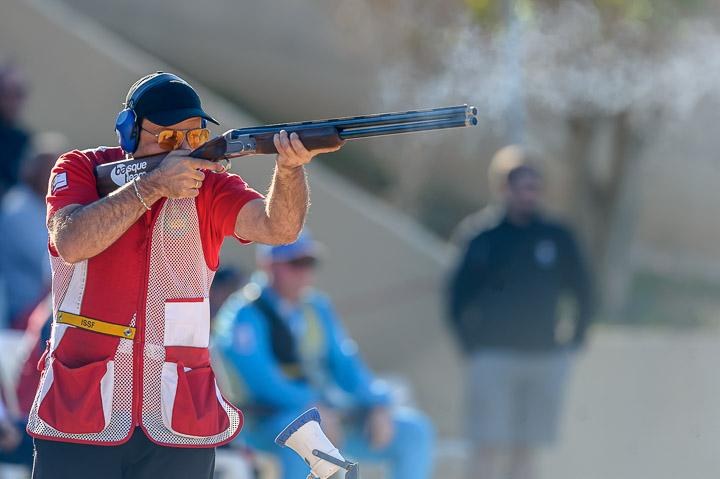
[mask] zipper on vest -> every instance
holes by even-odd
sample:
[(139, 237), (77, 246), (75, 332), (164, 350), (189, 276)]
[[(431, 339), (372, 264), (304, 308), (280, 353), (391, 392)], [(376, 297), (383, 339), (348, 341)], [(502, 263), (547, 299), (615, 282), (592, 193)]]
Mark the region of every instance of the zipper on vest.
[(137, 428), (142, 425), (142, 408), (144, 388), (143, 374), (144, 360), (144, 341), (146, 321), (146, 313), (147, 297), (149, 278), (151, 244), (152, 240), (151, 234), (153, 222), (152, 211), (147, 211), (146, 215), (145, 260), (145, 266), (144, 273), (142, 277), (142, 286), (139, 298), (137, 312), (137, 330), (136, 339), (134, 345), (134, 362), (137, 370), (133, 376), (133, 387), (134, 393), (133, 404), (134, 424)]

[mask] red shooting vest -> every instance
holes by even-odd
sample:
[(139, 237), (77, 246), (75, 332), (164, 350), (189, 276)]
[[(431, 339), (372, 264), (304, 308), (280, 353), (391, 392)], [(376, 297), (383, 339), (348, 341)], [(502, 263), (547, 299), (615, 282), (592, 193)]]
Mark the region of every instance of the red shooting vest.
[[(202, 246), (197, 207), (194, 199), (160, 201), (131, 228), (145, 228), (145, 234), (125, 234), (106, 250), (93, 258), (71, 265), (50, 254), (53, 276), (53, 326), (39, 386), (29, 417), (28, 431), (33, 437), (68, 442), (108, 445), (126, 442), (136, 426), (141, 426), (148, 437), (158, 444), (182, 447), (211, 447), (227, 443), (239, 433), (243, 420), (242, 414), (221, 396), (211, 367), (208, 347), (210, 328), (208, 295), (214, 272), (207, 265)], [(59, 323), (58, 314), (62, 312), (123, 326), (135, 328), (133, 340)]]

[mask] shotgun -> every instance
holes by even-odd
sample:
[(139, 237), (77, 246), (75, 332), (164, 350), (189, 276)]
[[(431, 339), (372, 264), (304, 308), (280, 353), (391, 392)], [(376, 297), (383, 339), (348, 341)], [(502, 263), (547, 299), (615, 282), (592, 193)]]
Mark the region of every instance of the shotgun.
[[(281, 130), (285, 130), (289, 133), (296, 132), (308, 150), (337, 146), (343, 141), (364, 138), (433, 130), (473, 126), (477, 124), (477, 108), (466, 105), (449, 107), (378, 114), (313, 121), (280, 124), (228, 130), (223, 134), (212, 139), (189, 153), (189, 156), (214, 161), (227, 161), (242, 156), (277, 153), (272, 137)], [(159, 165), (167, 154), (163, 154), (137, 158), (129, 158), (115, 162), (98, 165), (95, 169), (98, 191), (101, 197), (106, 195), (135, 178), (150, 171)]]

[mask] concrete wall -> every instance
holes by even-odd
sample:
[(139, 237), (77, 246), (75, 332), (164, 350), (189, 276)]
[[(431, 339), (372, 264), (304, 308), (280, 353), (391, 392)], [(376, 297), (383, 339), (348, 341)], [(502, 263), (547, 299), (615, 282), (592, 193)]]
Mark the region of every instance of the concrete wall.
[[(288, 121), (311, 118), (321, 115), (335, 115), (328, 109), (347, 114), (355, 111), (358, 101), (369, 96), (373, 86), (373, 51), (353, 43), (337, 31), (344, 23), (333, 14), (339, 9), (332, 0), (301, 2), (290, 0), (271, 0), (260, 2), (239, 2), (231, 0), (194, 1), (188, 0), (155, 1), (131, 0), (115, 1), (72, 0), (64, 2), (100, 22), (104, 27), (119, 33), (129, 41), (188, 72), (202, 72), (203, 82), (214, 90), (241, 101), (242, 106), (262, 117)], [(352, 8), (362, 8), (359, 1)], [(309, 95), (307, 85), (313, 85)]]

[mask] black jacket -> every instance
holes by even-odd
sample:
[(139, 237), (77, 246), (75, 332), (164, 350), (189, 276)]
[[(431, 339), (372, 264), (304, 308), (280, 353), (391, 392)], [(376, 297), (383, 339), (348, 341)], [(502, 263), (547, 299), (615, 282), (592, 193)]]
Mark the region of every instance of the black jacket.
[(559, 301), (564, 293), (569, 293), (576, 300), (577, 310), (573, 343), (577, 346), (581, 345), (592, 313), (592, 296), (589, 276), (575, 240), (569, 229), (537, 216), (529, 225), (518, 226), (503, 218), (478, 233), (468, 242), (465, 252), (450, 281), (448, 308), (451, 325), (464, 351), (469, 352), (490, 348), (523, 351), (537, 351), (550, 350), (563, 346), (555, 339)]
[(20, 165), (26, 154), (29, 144), (30, 136), (26, 131), (20, 128), (6, 123), (0, 118), (0, 145), (2, 145), (0, 152), (0, 198), (12, 186), (17, 183)]

